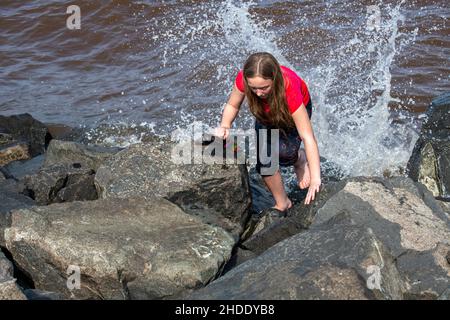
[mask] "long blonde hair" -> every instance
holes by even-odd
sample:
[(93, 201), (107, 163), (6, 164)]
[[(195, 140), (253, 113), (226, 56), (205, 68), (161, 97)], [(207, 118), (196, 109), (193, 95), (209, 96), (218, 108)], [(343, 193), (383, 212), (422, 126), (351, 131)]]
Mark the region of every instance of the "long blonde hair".
[[(250, 110), (257, 120), (263, 124), (284, 130), (290, 128), (295, 128), (295, 124), (288, 108), (285, 93), (285, 85), (281, 68), (274, 56), (266, 52), (258, 52), (249, 56), (244, 65), (243, 71), (243, 75), (245, 87), (245, 93)], [(247, 79), (256, 77), (257, 76), (273, 81), (272, 88), (267, 100), (271, 110), (268, 113), (264, 111), (264, 105), (262, 100), (250, 89)]]

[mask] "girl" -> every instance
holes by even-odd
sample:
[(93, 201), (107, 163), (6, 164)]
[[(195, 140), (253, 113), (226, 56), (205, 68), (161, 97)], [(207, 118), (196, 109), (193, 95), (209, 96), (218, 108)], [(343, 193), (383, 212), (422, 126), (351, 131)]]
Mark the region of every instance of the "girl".
[[(300, 189), (309, 188), (305, 201), (306, 205), (315, 199), (315, 193), (319, 192), (321, 183), (320, 161), (317, 143), (310, 122), (312, 106), (308, 89), (305, 83), (295, 72), (284, 66), (280, 66), (276, 59), (269, 53), (263, 52), (250, 55), (235, 80), (235, 84), (223, 112), (220, 128), (216, 129), (215, 135), (224, 139), (228, 138), (231, 125), (238, 113), (241, 105), (246, 96), (251, 113), (256, 117), (255, 125), (257, 141), (257, 159), (256, 170), (262, 176), (265, 183), (272, 194), (276, 203), (274, 208), (283, 212), (290, 208), (292, 204), (285, 191), (282, 178), (279, 169), (272, 175), (262, 174), (261, 169), (264, 165), (260, 161), (259, 153), (260, 147), (271, 151), (270, 131), (262, 142), (259, 133), (260, 129), (280, 129), (279, 140), (279, 166), (294, 166)], [(304, 150), (300, 148), (301, 141), (304, 141)]]

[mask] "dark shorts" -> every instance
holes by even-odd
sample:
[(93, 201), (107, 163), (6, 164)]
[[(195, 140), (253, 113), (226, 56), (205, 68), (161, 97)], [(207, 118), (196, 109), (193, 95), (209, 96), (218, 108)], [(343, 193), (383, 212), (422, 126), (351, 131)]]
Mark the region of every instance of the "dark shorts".
[[(271, 133), (271, 129), (276, 129), (275, 127), (269, 126), (265, 126), (256, 120), (255, 124), (257, 147), (257, 158), (256, 171), (263, 176), (270, 176), (276, 173), (278, 167), (273, 160), (267, 161), (261, 161), (259, 151), (265, 157), (273, 159), (271, 153), (272, 148)], [(279, 145), (278, 154), (273, 155), (278, 157), (278, 165), (284, 167), (291, 166), (295, 164), (298, 158), (298, 154), (302, 140), (301, 139), (296, 128), (286, 130), (286, 136), (284, 136), (280, 129), (279, 134)], [(310, 100), (306, 107), (309, 118), (311, 118), (312, 110), (312, 104)], [(267, 129), (267, 134), (264, 136), (260, 130), (263, 129)]]

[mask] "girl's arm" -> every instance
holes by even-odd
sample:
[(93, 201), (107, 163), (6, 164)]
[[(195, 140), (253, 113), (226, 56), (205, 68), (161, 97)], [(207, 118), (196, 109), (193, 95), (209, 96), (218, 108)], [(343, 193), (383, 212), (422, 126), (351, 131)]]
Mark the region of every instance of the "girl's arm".
[(318, 147), (317, 143), (306, 109), (303, 104), (292, 114), (295, 124), (300, 136), (304, 143), (306, 155), (311, 176), (311, 180), (307, 195), (305, 200), (305, 204), (309, 204), (311, 200), (314, 200), (316, 192), (319, 192), (321, 183), (320, 163), (320, 159)]
[(216, 135), (221, 137), (225, 140), (229, 134), (229, 128), (231, 128), (231, 125), (238, 113), (245, 96), (245, 94), (241, 92), (234, 86), (227, 103), (225, 106), (223, 111), (221, 124), (217, 131)]

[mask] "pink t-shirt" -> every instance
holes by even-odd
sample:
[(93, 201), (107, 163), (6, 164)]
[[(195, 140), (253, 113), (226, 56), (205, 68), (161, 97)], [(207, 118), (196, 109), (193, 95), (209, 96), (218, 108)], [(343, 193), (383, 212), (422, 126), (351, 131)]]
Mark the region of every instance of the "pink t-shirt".
[[(303, 103), (305, 107), (309, 103), (310, 97), (309, 92), (306, 83), (295, 72), (285, 66), (281, 66), (283, 77), (285, 84), (285, 91), (287, 103), (291, 114), (295, 112), (301, 105)], [(244, 85), (243, 70), (240, 70), (235, 80), (235, 85), (239, 91), (244, 92)], [(270, 109), (268, 104), (265, 104), (265, 110), (267, 113)]]

